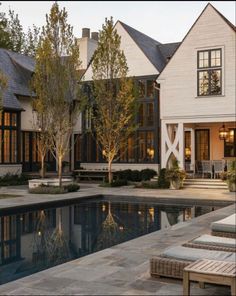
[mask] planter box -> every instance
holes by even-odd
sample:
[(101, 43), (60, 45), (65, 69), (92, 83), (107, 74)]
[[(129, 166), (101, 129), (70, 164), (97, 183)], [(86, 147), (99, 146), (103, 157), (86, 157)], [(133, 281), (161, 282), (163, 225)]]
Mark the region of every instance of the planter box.
[[(38, 187), (43, 184), (43, 185), (52, 186), (59, 186), (59, 180), (58, 178), (52, 179), (46, 178), (44, 179), (35, 179), (29, 180), (29, 189), (35, 188)], [(62, 181), (62, 185), (68, 185), (73, 184), (73, 179), (65, 178), (63, 178)]]
[(228, 182), (228, 187), (230, 192), (236, 192), (236, 183), (232, 182)]

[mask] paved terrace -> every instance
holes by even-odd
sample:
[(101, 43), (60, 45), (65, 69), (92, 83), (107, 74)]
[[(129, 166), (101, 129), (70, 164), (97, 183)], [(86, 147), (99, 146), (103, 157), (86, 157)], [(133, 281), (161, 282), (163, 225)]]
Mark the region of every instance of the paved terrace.
[[(0, 285), (0, 294), (5, 295), (70, 295), (74, 294), (93, 295), (182, 295), (182, 281), (173, 279), (162, 278), (158, 279), (151, 278), (149, 274), (149, 260), (151, 256), (160, 254), (167, 247), (183, 243), (201, 234), (210, 232), (209, 226), (211, 222), (221, 219), (235, 212), (235, 204), (176, 225), (166, 230), (166, 229), (149, 234), (127, 242), (46, 270), (4, 285)], [(222, 190), (213, 190), (189, 189), (177, 191), (167, 190), (149, 190), (126, 188), (100, 188), (95, 185), (83, 185), (80, 192), (68, 195), (71, 198), (81, 198), (87, 196), (94, 196), (98, 194), (110, 195), (137, 196), (148, 198), (162, 198), (180, 200), (179, 198), (199, 200), (210, 200), (213, 202), (216, 200), (235, 201), (235, 194)], [(4, 208), (49, 201), (67, 198), (67, 195), (57, 195), (56, 197), (39, 195), (34, 195), (26, 194), (26, 190), (23, 186), (21, 189), (15, 188), (1, 188), (0, 193), (18, 193), (23, 197), (0, 200), (0, 209)], [(191, 289), (192, 295), (230, 295), (230, 291), (229, 287), (210, 285), (206, 285), (206, 289), (200, 289), (196, 283), (193, 283)]]

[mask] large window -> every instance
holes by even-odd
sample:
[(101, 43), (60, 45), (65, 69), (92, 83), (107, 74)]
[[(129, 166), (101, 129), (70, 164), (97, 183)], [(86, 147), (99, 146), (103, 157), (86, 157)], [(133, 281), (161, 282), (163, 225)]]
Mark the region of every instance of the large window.
[(227, 140), (225, 140), (224, 145), (224, 157), (236, 157), (236, 128), (229, 130), (229, 136)]
[(221, 49), (214, 49), (210, 50), (198, 51), (198, 96), (221, 95), (222, 93), (222, 53)]
[(17, 159), (18, 135), (17, 131), (18, 127), (17, 122), (17, 113), (7, 112), (3, 112), (0, 117), (0, 163), (17, 163)]

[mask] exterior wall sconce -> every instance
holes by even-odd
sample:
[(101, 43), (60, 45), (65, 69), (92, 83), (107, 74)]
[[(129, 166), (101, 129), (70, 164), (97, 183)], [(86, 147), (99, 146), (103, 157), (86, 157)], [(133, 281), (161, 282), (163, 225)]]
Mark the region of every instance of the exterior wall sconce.
[(222, 140), (226, 140), (228, 138), (229, 134), (229, 129), (225, 127), (225, 126), (224, 122), (222, 126), (219, 130), (219, 139)]

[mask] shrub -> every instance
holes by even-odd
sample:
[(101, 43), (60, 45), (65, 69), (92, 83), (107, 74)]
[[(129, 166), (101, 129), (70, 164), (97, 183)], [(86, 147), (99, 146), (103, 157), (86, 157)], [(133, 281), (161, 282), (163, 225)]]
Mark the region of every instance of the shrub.
[(28, 184), (28, 179), (29, 181), (30, 177), (24, 174), (19, 175), (17, 174), (13, 174), (7, 173), (7, 174), (1, 177), (0, 178), (0, 186), (20, 185), (24, 185)]
[(132, 177), (131, 178), (132, 174), (132, 170), (130, 169), (126, 169), (128, 170), (122, 170), (115, 173), (114, 175), (116, 175), (118, 179), (122, 179), (125, 180), (130, 181)]
[(155, 176), (156, 174), (157, 176), (157, 172), (155, 170), (151, 169), (147, 169), (149, 168), (141, 170), (141, 180), (145, 181), (149, 180)]
[(140, 185), (136, 187), (142, 188), (157, 189), (159, 188), (158, 183), (157, 181), (144, 181), (141, 183), (141, 187)]
[(168, 189), (170, 187), (170, 183), (168, 179), (167, 181), (166, 174), (166, 169), (164, 168), (160, 170), (157, 183), (158, 184), (158, 188), (163, 189)]
[(80, 188), (81, 187), (77, 184), (70, 184), (65, 186), (64, 185), (64, 189), (68, 192), (75, 192), (79, 190)]
[(227, 172), (227, 181), (231, 183), (236, 183), (236, 160), (232, 161), (232, 162), (228, 171)]
[(131, 177), (130, 181), (139, 182), (142, 180), (141, 177), (141, 171), (136, 170), (132, 170), (131, 173)]
[(101, 187), (116, 187), (125, 186), (129, 183), (126, 182), (128, 181), (123, 179), (118, 179), (116, 180), (112, 180), (114, 181), (110, 184), (107, 182), (100, 184)]
[(43, 184), (39, 186), (38, 187), (29, 189), (29, 193), (40, 194), (60, 194), (67, 193), (67, 191), (62, 187), (57, 186), (53, 186), (43, 185)]

